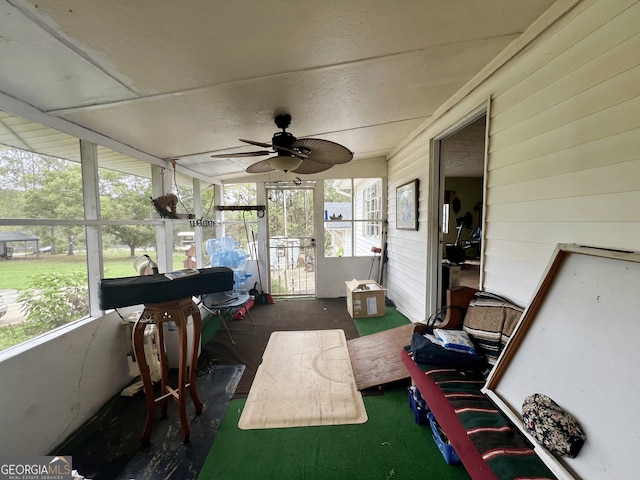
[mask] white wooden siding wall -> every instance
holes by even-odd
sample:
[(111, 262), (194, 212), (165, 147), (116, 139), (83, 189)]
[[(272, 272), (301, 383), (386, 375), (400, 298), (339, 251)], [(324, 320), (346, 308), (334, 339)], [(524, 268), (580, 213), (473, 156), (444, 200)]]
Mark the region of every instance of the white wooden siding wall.
[[(385, 285), (389, 289), (388, 296), (396, 305), (397, 309), (412, 321), (422, 321), (428, 317), (426, 306), (426, 294), (427, 290), (426, 279), (427, 221), (428, 172), (429, 158), (429, 141), (421, 138), (409, 145), (397, 156), (390, 159), (388, 167), (389, 182), (387, 191), (388, 205), (388, 254), (389, 260), (386, 266)], [(396, 188), (400, 185), (419, 178), (419, 227), (418, 231), (396, 230)]]
[(511, 64), (501, 76), (505, 81), (494, 91), (490, 118), (485, 264), (485, 289), (503, 293), (521, 303), (528, 303), (556, 244), (562, 242), (629, 250), (640, 250), (640, 214), (636, 208), (640, 203), (640, 40), (640, 2), (619, 0), (596, 2), (575, 12), (562, 28), (557, 29)]
[(359, 222), (354, 224), (354, 228), (356, 228), (360, 230), (359, 238), (357, 237), (359, 241), (356, 244), (356, 249), (355, 256), (372, 256), (371, 248), (379, 246), (380, 242), (379, 238), (375, 237), (370, 237), (362, 235), (361, 231), (362, 232), (364, 228), (364, 222)]
[[(557, 243), (572, 243), (616, 249), (640, 251), (640, 118), (640, 3), (636, 0), (584, 0), (545, 31), (517, 56), (509, 61), (495, 73), (446, 106), (418, 130), (415, 136), (390, 157), (388, 165), (389, 260), (387, 282), (390, 297), (402, 312), (415, 322), (427, 316), (423, 289), (436, 287), (426, 284), (426, 237), (428, 187), (429, 143), (488, 99), (492, 98), (489, 122), (484, 269), (483, 289), (501, 294), (523, 305), (528, 303)], [(420, 232), (395, 231), (395, 187), (416, 177), (420, 179)]]
[(347, 231), (344, 236), (344, 246), (343, 248), (344, 252), (353, 252), (354, 248), (352, 231)]

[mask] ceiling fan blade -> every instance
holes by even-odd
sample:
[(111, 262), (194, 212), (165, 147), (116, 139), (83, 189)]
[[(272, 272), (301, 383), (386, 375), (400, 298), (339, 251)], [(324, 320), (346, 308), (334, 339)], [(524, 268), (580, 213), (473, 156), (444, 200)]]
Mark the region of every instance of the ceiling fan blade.
[(266, 173), (274, 170), (269, 163), (269, 158), (264, 160), (260, 161), (251, 165), (244, 170), (248, 173)]
[(272, 145), (268, 143), (259, 142), (245, 139), (238, 139), (241, 141), (252, 145), (257, 146), (264, 148), (272, 148)]
[(353, 159), (353, 153), (345, 147), (337, 143), (327, 140), (311, 138), (303, 138), (295, 141), (292, 146), (296, 149), (300, 149), (305, 152), (308, 151), (307, 155), (307, 159), (318, 163), (333, 165), (347, 163)]
[(269, 155), (273, 152), (271, 152), (264, 150), (263, 151), (243, 152), (245, 153), (240, 152), (221, 154), (214, 154), (210, 156), (213, 158), (238, 158), (247, 157), (262, 156)]
[(308, 159), (304, 160), (300, 166), (291, 172), (302, 174), (310, 174), (319, 173), (323, 171), (327, 170), (333, 166), (329, 164), (315, 162)]

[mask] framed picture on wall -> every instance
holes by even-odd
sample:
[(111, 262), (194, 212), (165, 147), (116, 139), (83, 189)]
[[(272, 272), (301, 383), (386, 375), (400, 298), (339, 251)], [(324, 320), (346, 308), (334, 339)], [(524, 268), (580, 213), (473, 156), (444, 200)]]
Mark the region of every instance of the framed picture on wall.
[(418, 230), (418, 194), (419, 180), (415, 179), (396, 188), (396, 228), (403, 230)]

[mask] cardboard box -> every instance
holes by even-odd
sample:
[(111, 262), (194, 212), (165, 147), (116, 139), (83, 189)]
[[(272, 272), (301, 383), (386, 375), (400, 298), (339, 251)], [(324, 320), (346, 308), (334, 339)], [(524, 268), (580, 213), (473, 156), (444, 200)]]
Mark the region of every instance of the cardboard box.
[(355, 280), (345, 282), (347, 287), (347, 309), (352, 318), (368, 318), (384, 316), (386, 312), (385, 301), (385, 289), (373, 280)]

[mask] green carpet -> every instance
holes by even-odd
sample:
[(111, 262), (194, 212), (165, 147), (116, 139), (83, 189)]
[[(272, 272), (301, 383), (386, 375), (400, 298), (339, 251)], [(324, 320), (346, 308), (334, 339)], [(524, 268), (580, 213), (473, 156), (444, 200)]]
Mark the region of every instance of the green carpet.
[[(400, 326), (411, 322), (394, 307), (386, 307), (386, 311), (384, 316), (371, 318), (359, 319), (352, 319), (360, 336), (368, 335)], [(222, 326), (218, 317), (211, 315), (203, 316), (202, 341), (203, 345), (207, 344), (216, 333)], [(300, 300), (310, 300), (304, 298)]]
[(222, 326), (220, 319), (216, 316), (210, 314), (206, 316), (203, 316), (202, 321), (201, 344), (206, 345), (213, 337)]
[(470, 478), (462, 466), (449, 466), (445, 462), (431, 437), (430, 427), (415, 424), (407, 399), (407, 391), (403, 388), (397, 388), (380, 395), (363, 397), (369, 418), (366, 424), (336, 426), (242, 431), (236, 427), (246, 400), (240, 399), (232, 401), (219, 429), (211, 449), (199, 476), (201, 480), (219, 479), (232, 480), (261, 479), (423, 479), (427, 478), (443, 480), (464, 479)]
[[(240, 430), (237, 425), (246, 401), (243, 397), (232, 400), (199, 476), (200, 480), (222, 479), (226, 480), (313, 479), (426, 479), (453, 480), (470, 478), (463, 466), (447, 466), (432, 437), (430, 427), (416, 424), (408, 402), (406, 384), (390, 386), (379, 395), (363, 396), (369, 420), (365, 424), (351, 425), (255, 430)], [(363, 336), (408, 324), (409, 320), (393, 307), (386, 307), (386, 316), (353, 320), (359, 335)], [(220, 327), (219, 321), (214, 320), (203, 329), (203, 338), (210, 338)], [(290, 308), (299, 305), (295, 302), (287, 304)]]
[(384, 316), (378, 317), (358, 319), (354, 319), (354, 323), (360, 336), (363, 336), (376, 333), (411, 323), (403, 314), (399, 313), (395, 307), (386, 307), (386, 311)]

